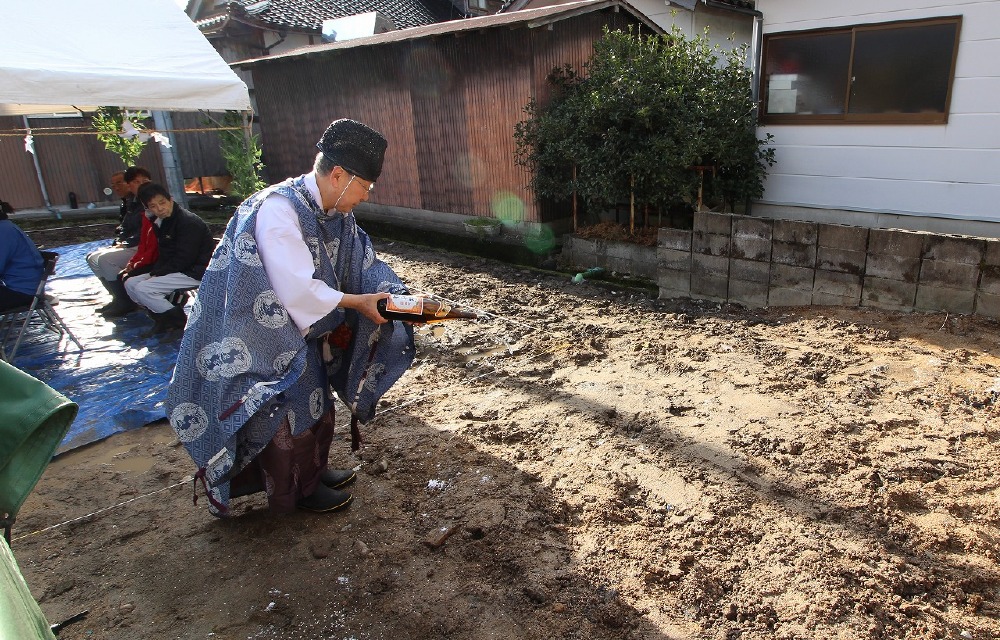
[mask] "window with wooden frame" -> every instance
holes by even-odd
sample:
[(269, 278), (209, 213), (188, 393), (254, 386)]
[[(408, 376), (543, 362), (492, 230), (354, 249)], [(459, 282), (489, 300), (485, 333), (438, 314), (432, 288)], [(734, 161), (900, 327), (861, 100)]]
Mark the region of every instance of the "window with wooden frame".
[(961, 16), (925, 20), (872, 24), (842, 28), (770, 34), (765, 36), (761, 80), (761, 124), (805, 124), (810, 123), (939, 124), (947, 122), (958, 47)]

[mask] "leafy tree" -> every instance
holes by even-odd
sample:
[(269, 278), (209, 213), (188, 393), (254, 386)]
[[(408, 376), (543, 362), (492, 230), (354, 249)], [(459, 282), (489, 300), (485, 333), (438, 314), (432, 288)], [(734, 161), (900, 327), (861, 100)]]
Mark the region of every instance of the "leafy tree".
[(97, 138), (103, 142), (106, 148), (118, 156), (126, 167), (135, 165), (145, 144), (145, 139), (140, 135), (122, 136), (126, 131), (126, 126), (135, 131), (142, 131), (144, 127), (140, 116), (134, 113), (130, 113), (118, 107), (105, 106), (98, 108), (91, 120), (92, 127), (98, 131)]
[(230, 187), (231, 194), (243, 199), (267, 186), (260, 176), (264, 166), (261, 160), (262, 152), (259, 141), (259, 136), (253, 134), (245, 137), (241, 113), (235, 111), (227, 111), (221, 122), (224, 127), (235, 127), (220, 131), (221, 152), (233, 181)]
[(515, 125), (518, 164), (532, 171), (531, 185), (538, 197), (563, 201), (575, 192), (591, 210), (607, 210), (634, 198), (636, 205), (662, 211), (696, 201), (700, 178), (693, 166), (714, 166), (716, 179), (706, 182), (707, 196), (731, 204), (762, 196), (766, 166), (773, 165), (773, 149), (763, 147), (771, 140), (756, 138), (755, 106), (751, 98), (751, 71), (745, 66), (746, 46), (722, 53), (703, 35), (688, 40), (676, 27), (671, 33), (656, 37), (606, 29), (581, 75), (567, 65), (553, 70), (548, 79), (553, 89), (553, 99), (545, 107), (533, 98), (524, 108), (527, 118)]

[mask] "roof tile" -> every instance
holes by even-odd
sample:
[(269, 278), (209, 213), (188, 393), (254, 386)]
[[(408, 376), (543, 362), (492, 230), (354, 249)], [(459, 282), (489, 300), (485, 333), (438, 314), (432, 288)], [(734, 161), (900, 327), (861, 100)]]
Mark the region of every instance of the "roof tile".
[(449, 0), (236, 0), (238, 4), (259, 23), (278, 29), (292, 29), (298, 31), (320, 32), (323, 20), (344, 17), (375, 11), (392, 20), (397, 29), (421, 26), (460, 17)]

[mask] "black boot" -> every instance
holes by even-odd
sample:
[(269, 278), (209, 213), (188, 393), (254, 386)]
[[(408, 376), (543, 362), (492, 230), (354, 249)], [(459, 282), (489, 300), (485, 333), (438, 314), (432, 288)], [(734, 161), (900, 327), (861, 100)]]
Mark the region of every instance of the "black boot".
[(108, 309), (114, 305), (115, 301), (114, 294), (112, 290), (112, 282), (102, 278), (98, 278), (99, 281), (112, 296), (112, 300), (106, 304), (98, 308), (96, 311), (98, 314), (102, 314)]
[(148, 311), (149, 315), (154, 321), (154, 325), (142, 335), (143, 339), (159, 335), (164, 335), (176, 329), (183, 329), (186, 323), (186, 316), (182, 307), (176, 306), (165, 312), (159, 313)]
[(171, 329), (178, 329), (182, 330), (186, 327), (187, 318), (182, 305), (176, 305), (164, 314), (166, 316)]
[(125, 316), (138, 308), (136, 304), (128, 295), (124, 285), (119, 279), (112, 281), (103, 281), (113, 297), (112, 302), (98, 313), (106, 317), (112, 318)]

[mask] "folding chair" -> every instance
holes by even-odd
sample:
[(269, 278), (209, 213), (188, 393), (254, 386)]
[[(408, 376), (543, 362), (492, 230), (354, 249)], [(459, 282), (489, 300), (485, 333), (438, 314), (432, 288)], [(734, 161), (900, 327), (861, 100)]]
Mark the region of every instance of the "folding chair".
[[(41, 251), (44, 261), (43, 274), (35, 293), (29, 305), (5, 311), (0, 318), (0, 359), (11, 362), (14, 358), (32, 319), (36, 318), (41, 321), (43, 327), (59, 334), (61, 340), (63, 333), (73, 341), (82, 352), (83, 346), (56, 312), (54, 306), (58, 301), (44, 292), (48, 280), (55, 272), (59, 254), (51, 251)], [(15, 341), (10, 351), (6, 351), (6, 344), (16, 327)]]

